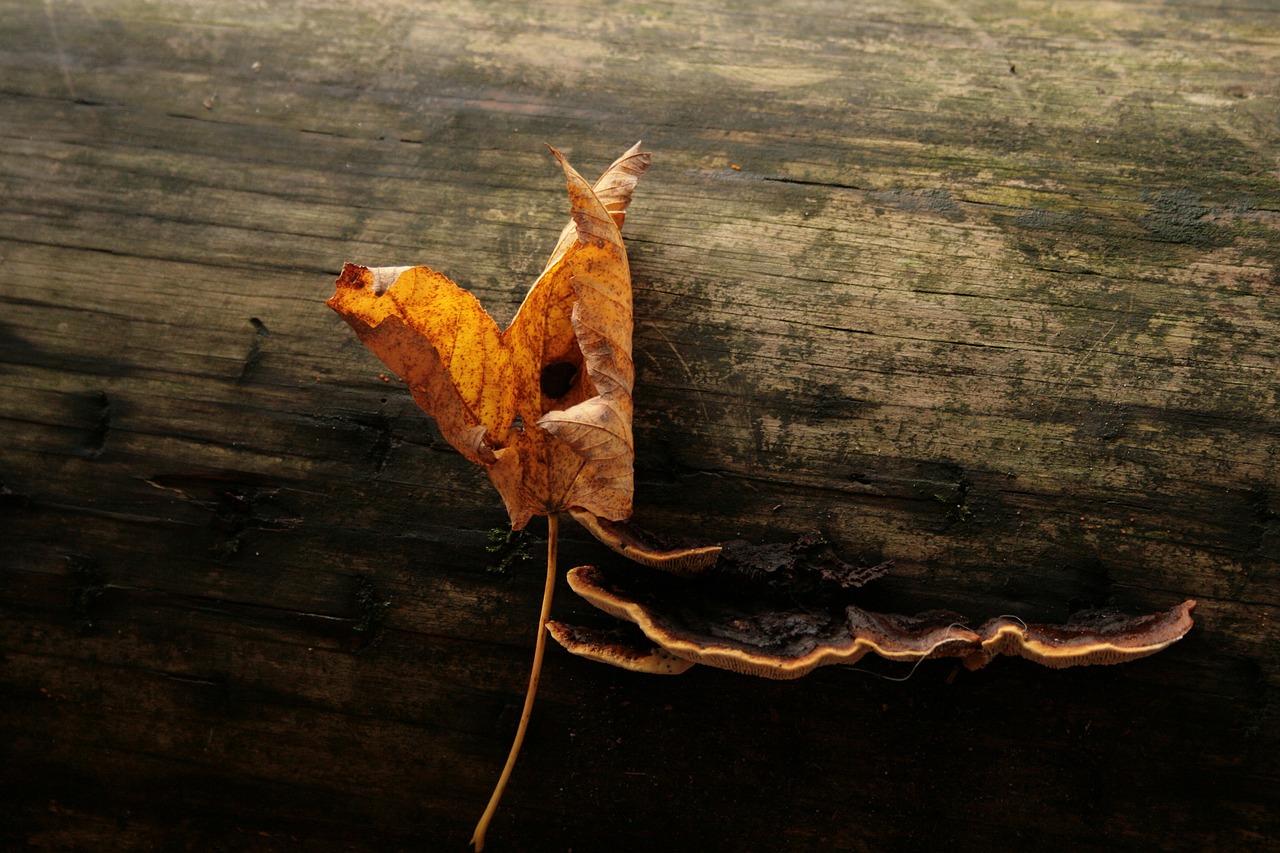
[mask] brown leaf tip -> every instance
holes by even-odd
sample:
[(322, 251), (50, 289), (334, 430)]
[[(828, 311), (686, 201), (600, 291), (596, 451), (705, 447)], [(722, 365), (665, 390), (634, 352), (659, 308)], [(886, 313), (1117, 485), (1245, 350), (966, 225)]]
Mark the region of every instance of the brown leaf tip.
[(341, 272), (335, 284), (337, 292), (334, 296), (327, 300), (327, 304), (333, 307), (340, 293), (344, 290), (360, 290), (373, 282), (369, 269), (364, 266), (348, 262), (344, 264)]

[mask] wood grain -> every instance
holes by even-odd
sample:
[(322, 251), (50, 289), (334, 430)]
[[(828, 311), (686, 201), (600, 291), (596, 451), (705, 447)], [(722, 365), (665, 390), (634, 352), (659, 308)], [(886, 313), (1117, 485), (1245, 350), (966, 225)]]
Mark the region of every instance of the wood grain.
[[(1007, 660), (973, 675), (930, 662), (903, 683), (840, 668), (779, 684), (699, 668), (675, 679), (646, 679), (551, 653), (526, 748), (490, 837), (493, 850), (975, 850), (1015, 844), (1078, 850), (1278, 849), (1277, 631), (1280, 572), (1280, 13), (1267, 5), (994, 2), (604, 3), (0, 3), (0, 724), (0, 843), (46, 850), (462, 850), (504, 757), (527, 675), (540, 572), (485, 547), (505, 519), (499, 499), (323, 303), (343, 262), (432, 265), (470, 289), (505, 324), (547, 257), (567, 211), (549, 142), (591, 177), (639, 137), (655, 155), (625, 223), (636, 294), (637, 520), (658, 531), (775, 542), (818, 528), (850, 559), (894, 560), (896, 572), (868, 591), (864, 606), (1057, 620), (1091, 605), (1149, 611), (1197, 598), (1198, 628), (1174, 649), (1131, 666), (1054, 672)], [(611, 559), (570, 525), (565, 565)], [(592, 620), (564, 588), (557, 616)]]

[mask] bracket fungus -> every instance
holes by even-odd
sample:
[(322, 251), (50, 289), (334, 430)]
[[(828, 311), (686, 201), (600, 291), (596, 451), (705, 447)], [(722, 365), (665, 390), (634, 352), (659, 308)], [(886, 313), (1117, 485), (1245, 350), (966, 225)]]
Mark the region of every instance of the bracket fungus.
[(688, 580), (647, 572), (580, 566), (567, 573), (571, 588), (595, 607), (638, 628), (638, 632), (603, 632), (552, 621), (547, 627), (556, 641), (575, 654), (638, 672), (678, 675), (697, 663), (773, 679), (794, 679), (824, 665), (853, 664), (870, 652), (888, 660), (912, 662), (935, 658), (957, 658), (970, 670), (980, 669), (998, 655), (1019, 656), (1050, 667), (1121, 663), (1154, 654), (1184, 636), (1191, 627), (1195, 601), (1189, 600), (1163, 613), (1137, 617), (1108, 613), (1084, 614), (1063, 625), (1029, 624), (1013, 616), (996, 617), (972, 629), (959, 614), (937, 610), (912, 616), (871, 612), (831, 596), (769, 595), (732, 583), (733, 576)]
[[(952, 613), (928, 613), (913, 617), (871, 613), (846, 602), (848, 592), (887, 571), (888, 565), (855, 567), (837, 558), (819, 536), (804, 537), (789, 546), (667, 544), (631, 525), (633, 482), (631, 280), (620, 230), (634, 188), (651, 161), (638, 142), (608, 167), (595, 185), (589, 185), (556, 150), (550, 150), (564, 172), (571, 213), (548, 262), (508, 327), (502, 331), (471, 294), (426, 266), (373, 268), (347, 263), (328, 303), (384, 363), (405, 381), (418, 405), (436, 419), (443, 437), (469, 461), (482, 466), (504, 501), (513, 529), (521, 529), (537, 514), (548, 517), (547, 569), (529, 683), (510, 753), (471, 842), (480, 850), (527, 731), (548, 634), (576, 654), (642, 672), (675, 674), (699, 663), (772, 678), (796, 678), (823, 664), (851, 663), (869, 652), (900, 661), (955, 656), (974, 669), (1000, 654), (1016, 654), (1052, 666), (1120, 662), (1156, 652), (1183, 636), (1191, 625), (1191, 600), (1163, 614), (1137, 619), (1106, 617), (1060, 626), (1028, 625), (1006, 616), (969, 629)], [(594, 605), (631, 625), (603, 632), (548, 620), (556, 575), (558, 516), (567, 511), (603, 543), (647, 568), (626, 572), (582, 566), (569, 572), (570, 586)]]

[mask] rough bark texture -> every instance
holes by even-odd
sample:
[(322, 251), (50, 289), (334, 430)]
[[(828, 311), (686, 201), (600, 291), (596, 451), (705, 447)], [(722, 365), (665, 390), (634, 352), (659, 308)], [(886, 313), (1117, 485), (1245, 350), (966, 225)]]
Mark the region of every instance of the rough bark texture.
[[(528, 743), (489, 839), (493, 850), (1277, 849), (1280, 552), (1280, 12), (1204, 3), (790, 3), (784, 11), (729, 3), (36, 3), (0, 2), (0, 668), (0, 845), (56, 850), (462, 850), (505, 755), (527, 675), (541, 570), (485, 548), (505, 519), (500, 499), (323, 303), (343, 262), (428, 263), (471, 289), (505, 323), (545, 261), (566, 215), (562, 181), (544, 140), (594, 175), (638, 137), (656, 154), (625, 225), (636, 291), (637, 517), (655, 531), (776, 542), (818, 528), (846, 558), (897, 564), (859, 600), (876, 609), (952, 608), (978, 619), (1006, 612), (1046, 622), (1095, 604), (1149, 611), (1198, 598), (1198, 628), (1173, 650), (1129, 666), (1055, 672), (1008, 660), (973, 675), (928, 662), (903, 683), (838, 668), (780, 684), (708, 670), (649, 680), (550, 651)], [(569, 525), (565, 566), (612, 559)], [(591, 611), (562, 589), (557, 616), (589, 623)]]

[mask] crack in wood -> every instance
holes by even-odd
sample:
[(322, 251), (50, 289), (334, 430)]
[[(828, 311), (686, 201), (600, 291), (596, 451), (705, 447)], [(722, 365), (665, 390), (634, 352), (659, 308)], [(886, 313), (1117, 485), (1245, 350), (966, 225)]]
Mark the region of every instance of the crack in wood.
[(256, 317), (251, 317), (249, 321), (254, 330), (249, 349), (242, 363), (242, 368), (237, 380), (243, 383), (259, 365), (263, 357), (263, 345), (269, 331), (265, 323)]
[(91, 415), (93, 423), (83, 441), (82, 446), (83, 455), (91, 459), (96, 459), (104, 452), (112, 427), (112, 401), (105, 392), (101, 391), (88, 395), (86, 402), (95, 410)]

